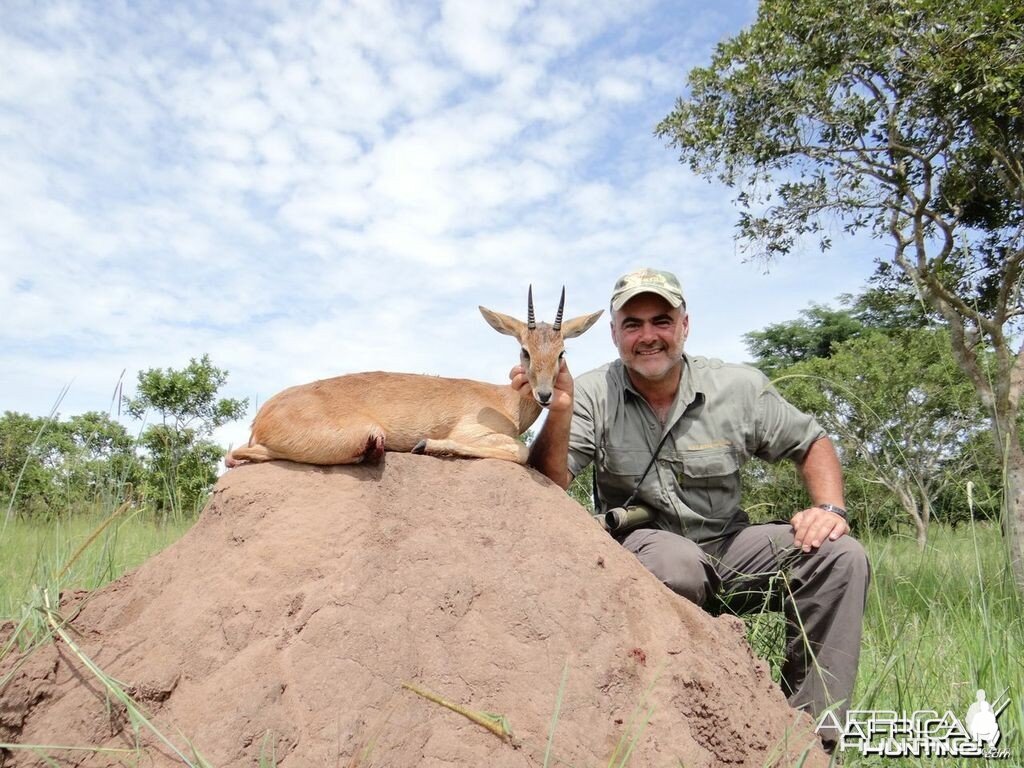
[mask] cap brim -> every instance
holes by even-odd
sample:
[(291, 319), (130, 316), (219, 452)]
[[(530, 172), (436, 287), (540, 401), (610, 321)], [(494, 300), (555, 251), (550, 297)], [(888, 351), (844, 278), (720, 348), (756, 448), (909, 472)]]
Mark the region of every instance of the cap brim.
[(659, 296), (666, 300), (673, 308), (679, 308), (682, 303), (682, 298), (678, 295), (666, 290), (648, 286), (639, 286), (637, 287), (624, 290), (620, 294), (613, 297), (611, 304), (613, 310), (617, 311), (621, 309), (623, 305), (636, 296), (645, 293), (651, 293)]

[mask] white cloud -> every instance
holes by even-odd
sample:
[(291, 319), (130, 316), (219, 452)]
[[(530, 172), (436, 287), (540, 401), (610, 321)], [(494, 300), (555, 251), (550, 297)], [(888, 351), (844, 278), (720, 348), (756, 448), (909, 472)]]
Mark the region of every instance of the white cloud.
[(643, 84), (620, 76), (607, 76), (600, 79), (596, 86), (597, 94), (602, 98), (614, 102), (633, 102), (639, 100), (643, 94)]
[(526, 6), (526, 2), (480, 3), (473, 0), (443, 0), (438, 37), (445, 51), (470, 74), (486, 77), (497, 76), (511, 64), (516, 53), (510, 48), (509, 33)]
[(0, 55), (4, 60), (5, 77), (0, 80), (0, 103), (20, 105), (31, 118), (46, 118), (45, 110), (64, 102), (79, 78), (78, 63), (72, 55), (34, 47), (29, 44), (3, 34), (0, 38)]

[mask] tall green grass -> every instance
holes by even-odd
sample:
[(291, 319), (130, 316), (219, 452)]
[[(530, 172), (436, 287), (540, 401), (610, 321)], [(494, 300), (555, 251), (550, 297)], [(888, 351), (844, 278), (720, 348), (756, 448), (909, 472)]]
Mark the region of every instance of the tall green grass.
[[(128, 509), (108, 523), (111, 513), (98, 509), (45, 522), (12, 518), (0, 537), (0, 620), (18, 618), (25, 603), (34, 602), (33, 595), (45, 587), (54, 595), (69, 589), (94, 589), (119, 577), (178, 539), (192, 524), (192, 520), (176, 519), (159, 522)], [(86, 543), (86, 547), (72, 560), (79, 548)]]
[[(872, 579), (867, 602), (858, 678), (851, 708), (912, 713), (919, 710), (950, 711), (962, 720), (978, 689), (984, 689), (990, 701), (1005, 693), (1012, 702), (998, 720), (1002, 736), (998, 748), (1011, 751), (1011, 760), (988, 761), (991, 766), (1024, 767), (1024, 600), (1015, 590), (998, 525), (970, 524), (954, 529), (933, 524), (926, 547), (922, 551), (913, 536), (863, 536), (872, 569)], [(777, 678), (781, 664), (785, 627), (781, 614), (768, 612), (748, 618), (748, 637), (757, 653), (768, 660)], [(927, 767), (957, 768), (984, 765), (986, 761), (969, 758), (896, 758), (863, 757), (848, 750), (843, 754), (844, 766)]]
[[(858, 708), (913, 712), (919, 709), (950, 710), (962, 718), (980, 687), (992, 701), (1005, 692), (1012, 702), (998, 721), (1003, 736), (998, 747), (1012, 751), (1011, 765), (1024, 766), (1024, 600), (1015, 589), (998, 525), (972, 525), (951, 529), (933, 525), (923, 552), (912, 539), (891, 537), (866, 540), (873, 571), (855, 702)], [(979, 759), (928, 761), (904, 760), (902, 765), (979, 765)], [(885, 765), (900, 765), (896, 760), (886, 760)]]

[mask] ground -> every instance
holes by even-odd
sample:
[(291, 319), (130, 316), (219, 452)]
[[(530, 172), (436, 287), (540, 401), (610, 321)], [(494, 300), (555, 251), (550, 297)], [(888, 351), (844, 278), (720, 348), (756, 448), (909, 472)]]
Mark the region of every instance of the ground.
[[(250, 766), (272, 754), (277, 766), (544, 766), (553, 712), (559, 710), (548, 765), (599, 766), (627, 764), (612, 757), (636, 739), (628, 765), (645, 766), (795, 765), (806, 748), (811, 766), (828, 763), (815, 744), (810, 719), (790, 709), (762, 663), (752, 656), (736, 618), (712, 618), (662, 586), (558, 488), (526, 467), (494, 460), (458, 460), (388, 453), (381, 464), (318, 468), (281, 462), (239, 467), (225, 474), (197, 525), (181, 541), (118, 581), (92, 594), (66, 596), (60, 612), (74, 616), (66, 637), (31, 653), (0, 694), (0, 742), (146, 749), (148, 765), (180, 765), (198, 753), (212, 766)], [(174, 749), (142, 725), (136, 731), (108, 685), (87, 670), (76, 648), (122, 686)], [(504, 716), (514, 738), (501, 738), (465, 714), (492, 713)], [(75, 752), (75, 765), (116, 765), (123, 755)], [(0, 765), (33, 765), (40, 758), (31, 751), (0, 752)], [(466, 709), (458, 713), (402, 685), (407, 682)], [(0, 681), (13, 669), (14, 656), (4, 660)]]

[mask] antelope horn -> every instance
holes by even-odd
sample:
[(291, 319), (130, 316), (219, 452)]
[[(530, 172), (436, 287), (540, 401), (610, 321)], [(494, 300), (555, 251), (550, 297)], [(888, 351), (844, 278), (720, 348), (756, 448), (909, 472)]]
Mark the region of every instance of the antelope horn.
[(565, 294), (565, 289), (563, 285), (562, 289), (560, 303), (558, 308), (553, 326), (553, 330), (560, 331), (561, 324), (564, 306)]
[(536, 326), (532, 294), (532, 284), (530, 284), (528, 292), (528, 313), (527, 326), (529, 330), (534, 330)]

